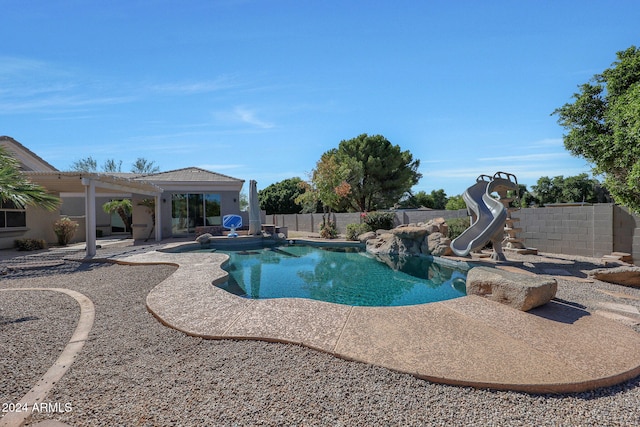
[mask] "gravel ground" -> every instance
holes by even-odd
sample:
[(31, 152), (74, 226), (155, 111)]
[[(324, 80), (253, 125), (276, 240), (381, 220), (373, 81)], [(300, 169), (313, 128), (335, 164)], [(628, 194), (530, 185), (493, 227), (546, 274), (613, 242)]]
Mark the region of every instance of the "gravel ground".
[[(368, 425), (589, 426), (640, 426), (640, 376), (620, 385), (579, 394), (539, 395), (438, 385), (406, 375), (356, 362), (351, 362), (299, 346), (251, 341), (213, 341), (190, 337), (161, 325), (146, 311), (144, 300), (150, 290), (175, 270), (168, 266), (127, 266), (67, 261), (61, 265), (38, 269), (11, 271), (0, 277), (0, 287), (63, 287), (81, 292), (95, 302), (96, 319), (88, 341), (73, 365), (48, 396), (50, 403), (71, 404), (71, 412), (34, 414), (33, 421), (52, 418), (74, 425), (182, 426), (195, 425), (334, 425), (339, 426)], [(75, 328), (79, 311), (74, 300), (65, 295), (51, 292), (17, 291), (0, 293), (0, 404), (17, 401), (53, 362)], [(640, 291), (600, 282), (588, 283), (560, 280), (558, 297), (593, 310), (601, 300), (640, 306)], [(570, 268), (574, 272), (594, 268), (594, 263), (583, 260), (559, 259), (548, 264), (546, 268)], [(620, 299), (593, 289), (622, 292), (639, 299)], [(548, 258), (539, 265), (534, 257), (530, 269), (545, 268)]]

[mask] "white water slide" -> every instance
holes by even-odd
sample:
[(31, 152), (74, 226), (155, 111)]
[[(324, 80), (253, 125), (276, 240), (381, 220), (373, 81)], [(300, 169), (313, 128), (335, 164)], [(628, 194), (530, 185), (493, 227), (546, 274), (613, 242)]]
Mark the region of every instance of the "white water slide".
[(498, 241), (504, 231), (504, 227), (507, 216), (506, 210), (502, 202), (491, 195), (496, 190), (518, 190), (518, 185), (514, 175), (503, 172), (498, 172), (493, 176), (481, 175), (477, 178), (476, 183), (465, 191), (463, 198), (472, 217), (472, 224), (459, 236), (451, 242), (451, 247), (454, 253), (459, 256), (467, 256), (470, 252), (481, 249), (491, 240)]

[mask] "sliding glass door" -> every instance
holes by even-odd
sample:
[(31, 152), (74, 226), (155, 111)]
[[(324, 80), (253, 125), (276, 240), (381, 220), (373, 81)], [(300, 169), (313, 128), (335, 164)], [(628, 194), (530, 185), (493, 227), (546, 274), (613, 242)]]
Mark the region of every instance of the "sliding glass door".
[(207, 193), (174, 193), (172, 196), (172, 235), (182, 235), (194, 233), (197, 226), (198, 227), (217, 225), (221, 225), (220, 195)]

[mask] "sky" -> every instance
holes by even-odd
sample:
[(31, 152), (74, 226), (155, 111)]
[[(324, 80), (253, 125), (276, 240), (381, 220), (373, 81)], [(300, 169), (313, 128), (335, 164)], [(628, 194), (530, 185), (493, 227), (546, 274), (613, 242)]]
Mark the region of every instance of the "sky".
[(0, 134), (12, 137), (60, 170), (69, 170), (74, 162), (92, 156), (100, 168), (108, 159), (122, 161), (122, 171), (129, 171), (136, 158), (143, 157), (164, 171), (195, 166), (246, 180), (257, 180), (258, 189), (294, 176), (306, 179), (323, 153), (360, 134), (381, 135), (419, 160), (422, 177), (412, 191), (444, 190), (448, 196), (460, 195), (481, 174), (512, 173), (529, 188), (542, 176), (574, 176), (592, 169), (585, 160), (571, 156), (563, 147), (563, 131), (552, 111), (571, 100), (578, 87), (613, 64), (617, 52), (640, 43), (640, 3), (636, 0), (473, 1), (281, 0), (95, 0), (0, 0)]

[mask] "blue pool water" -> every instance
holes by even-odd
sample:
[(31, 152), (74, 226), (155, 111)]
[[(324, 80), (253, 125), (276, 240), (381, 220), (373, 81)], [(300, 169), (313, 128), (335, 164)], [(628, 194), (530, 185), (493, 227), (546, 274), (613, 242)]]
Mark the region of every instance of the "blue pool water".
[(447, 300), (465, 295), (465, 273), (442, 265), (423, 257), (398, 257), (379, 260), (359, 248), (331, 248), (300, 245), (287, 245), (269, 248), (251, 249), (239, 251), (217, 251), (229, 254), (230, 260), (226, 267), (230, 277), (227, 282), (218, 286), (230, 292), (248, 298), (306, 298), (355, 306), (403, 306)]

